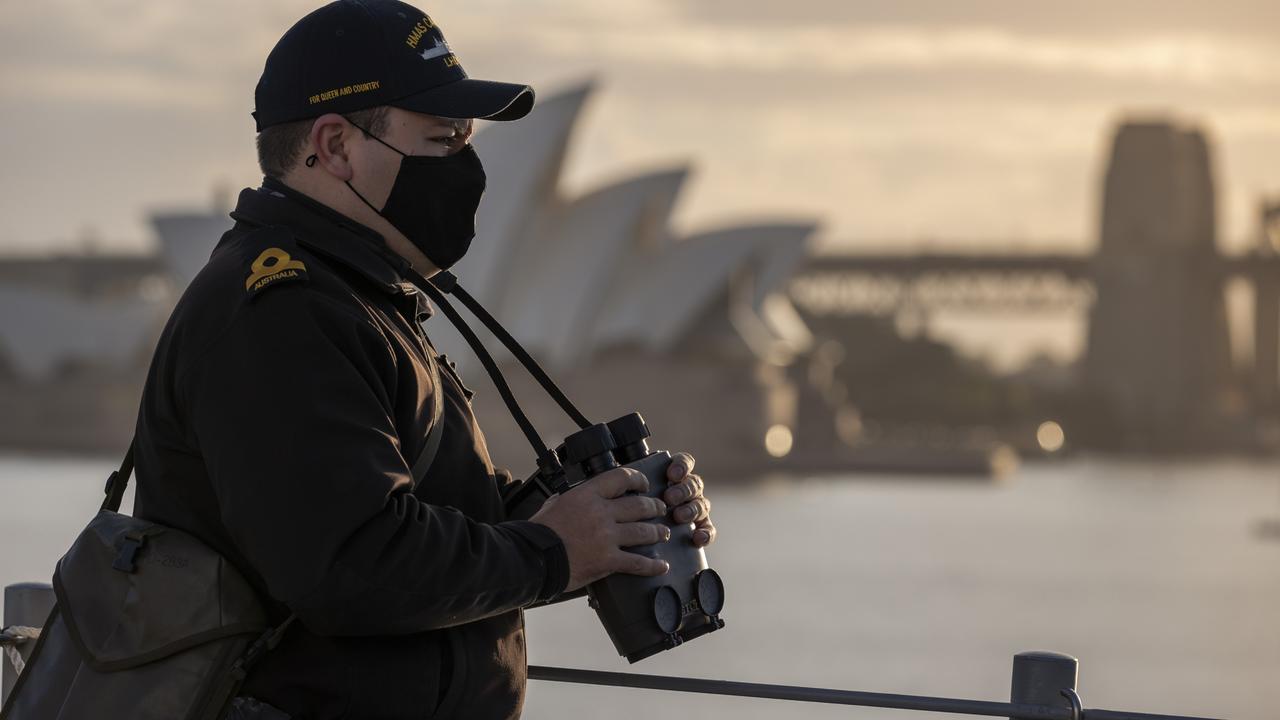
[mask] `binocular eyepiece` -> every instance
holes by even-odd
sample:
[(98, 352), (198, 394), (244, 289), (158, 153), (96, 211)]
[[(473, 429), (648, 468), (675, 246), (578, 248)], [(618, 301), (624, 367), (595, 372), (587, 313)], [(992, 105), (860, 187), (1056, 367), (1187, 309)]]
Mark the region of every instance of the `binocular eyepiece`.
[[(669, 572), (653, 578), (616, 573), (587, 586), (590, 607), (594, 608), (619, 654), (634, 663), (725, 626), (720, 616), (724, 601), (724, 585), (718, 574), (708, 566), (704, 550), (693, 544), (693, 523), (677, 523), (669, 516), (654, 520), (672, 529), (669, 541), (627, 548), (631, 552), (668, 562)], [(631, 413), (606, 424), (596, 424), (569, 435), (555, 453), (559, 468), (542, 468), (521, 487), (515, 505), (528, 508), (524, 516), (518, 508), (512, 515), (528, 517), (552, 494), (564, 492), (596, 475), (621, 466), (640, 471), (649, 479), (647, 496), (660, 498), (667, 485), (666, 472), (672, 458), (668, 452), (651, 450), (648, 443), (649, 431), (640, 413)]]

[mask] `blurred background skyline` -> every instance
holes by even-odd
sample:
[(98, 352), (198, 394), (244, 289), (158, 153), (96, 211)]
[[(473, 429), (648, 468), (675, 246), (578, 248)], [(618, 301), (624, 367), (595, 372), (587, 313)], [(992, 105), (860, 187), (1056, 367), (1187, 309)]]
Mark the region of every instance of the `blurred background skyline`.
[[(475, 242), (458, 275), (594, 419), (643, 411), (659, 448), (693, 451), (708, 484), (722, 538), (709, 554), (726, 579), (728, 627), (638, 671), (997, 699), (1008, 693), (1008, 657), (1036, 646), (1081, 656), (1081, 690), (1090, 707), (1267, 719), (1280, 662), (1280, 493), (1280, 7), (1273, 0), (1125, 2), (758, 0), (459, 0), (425, 5), (472, 77), (531, 82), (540, 103), (523, 122), (483, 126), (475, 141), (491, 175)], [(319, 0), (227, 0), (205, 3), (48, 0), (0, 5), (0, 308), (0, 584), (41, 579), (94, 508), (103, 479), (130, 437), (150, 354), (168, 311), (227, 226), (237, 190), (258, 185), (252, 117), (254, 83), (275, 40)], [(528, 714), (579, 716), (606, 706), (620, 719), (670, 711), (693, 717), (880, 717), (885, 713), (532, 684)], [(531, 661), (622, 668), (583, 603), (529, 613)], [(438, 314), (425, 329), (459, 363), (496, 464), (527, 476), (530, 451), (467, 350)], [(551, 443), (573, 429), (503, 353), (497, 354), (531, 418)]]
[[(1203, 127), (1216, 145), (1222, 246), (1229, 251), (1247, 246), (1259, 195), (1277, 190), (1280, 142), (1280, 11), (1270, 2), (1084, 2), (1063, 6), (1006, 1), (946, 2), (682, 2), (667, 0), (552, 0), (541, 2), (483, 0), (425, 6), (444, 29), (471, 76), (530, 81), (544, 95), (593, 77), (601, 83), (565, 167), (565, 187), (579, 190), (639, 167), (691, 160), (696, 170), (672, 218), (682, 231), (765, 214), (820, 218), (819, 244), (830, 247), (990, 247), (998, 243), (1085, 251), (1096, 243), (1097, 182), (1112, 126), (1124, 117), (1171, 114)], [(267, 52), (283, 30), (317, 3), (237, 0), (199, 4), (56, 1), (8, 4), (0, 10), (0, 112), (4, 118), (0, 253), (28, 253), (148, 249), (147, 212), (208, 204), (215, 185), (228, 193), (259, 180), (253, 155), (252, 91)]]
[[(998, 1), (969, 3), (719, 2), (652, 0), (513, 2), (487, 0), (428, 7), (473, 77), (529, 81), (540, 90), (539, 110), (523, 122), (481, 128), (475, 142), (492, 175), (474, 250), (458, 272), (529, 345), (570, 376), (615, 377), (607, 352), (639, 344), (663, 367), (686, 349), (742, 369), (744, 387), (727, 393), (761, 398), (759, 437), (778, 424), (814, 447), (865, 436), (875, 422), (974, 429), (1039, 453), (1038, 428), (1059, 434), (1063, 419), (1098, 436), (1091, 446), (1184, 448), (1183, 431), (1161, 425), (1175, 405), (1221, 437), (1203, 445), (1218, 449), (1272, 447), (1277, 407), (1270, 269), (1278, 241), (1266, 239), (1264, 208), (1280, 194), (1280, 48), (1276, 8), (1263, 2), (1238, 2), (1208, 10), (1195, 3), (1078, 3), (1066, 8)], [(226, 226), (235, 191), (258, 183), (250, 109), (263, 60), (280, 33), (315, 4), (232, 1), (188, 7), (159, 2), (48, 3), (0, 9), (1, 105), (5, 119), (0, 291), (28, 312), (0, 325), (0, 372), (41, 407), (55, 405), (43, 384), (81, 378), (91, 390), (63, 393), (74, 408), (83, 396), (112, 397), (120, 418), (129, 413), (157, 324)], [(555, 275), (568, 259), (602, 278), (620, 273), (705, 285), (661, 309), (632, 284), (587, 281), (555, 296)], [(745, 316), (739, 314), (743, 271), (757, 284)], [(469, 356), (446, 327), (432, 334), (459, 358)], [(574, 320), (551, 328), (527, 307)], [(734, 350), (714, 338), (727, 320)], [(803, 431), (806, 403), (821, 408)], [(127, 426), (102, 420), (85, 428)]]

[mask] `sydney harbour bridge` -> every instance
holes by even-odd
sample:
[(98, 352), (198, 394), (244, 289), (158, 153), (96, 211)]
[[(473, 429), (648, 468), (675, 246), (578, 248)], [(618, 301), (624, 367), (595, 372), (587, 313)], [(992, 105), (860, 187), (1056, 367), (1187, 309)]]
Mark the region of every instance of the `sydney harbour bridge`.
[[(1087, 343), (1076, 368), (1074, 391), (1081, 400), (1078, 426), (1092, 445), (1127, 447), (1221, 445), (1222, 433), (1257, 433), (1259, 420), (1274, 419), (1278, 408), (1277, 380), (1280, 376), (1280, 202), (1260, 204), (1257, 242), (1247, 254), (1228, 256), (1219, 252), (1210, 148), (1202, 133), (1165, 123), (1131, 123), (1118, 127), (1104, 180), (1099, 241), (1093, 255), (1057, 253), (1033, 254), (870, 254), (815, 257), (792, 283), (795, 302), (812, 313), (891, 315), (949, 309), (1005, 311), (1078, 310), (1088, 320)], [(1252, 289), (1252, 361), (1243, 372), (1233, 367), (1225, 294), (1227, 283), (1242, 280)]]

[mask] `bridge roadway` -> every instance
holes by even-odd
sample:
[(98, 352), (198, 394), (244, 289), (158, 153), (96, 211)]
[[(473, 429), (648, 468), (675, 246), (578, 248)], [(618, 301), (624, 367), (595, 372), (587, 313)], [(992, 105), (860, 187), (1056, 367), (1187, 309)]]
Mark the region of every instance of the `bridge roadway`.
[[(811, 258), (797, 275), (809, 277), (826, 274), (858, 274), (906, 277), (933, 274), (1024, 274), (1033, 275), (1056, 274), (1070, 281), (1093, 279), (1096, 267), (1096, 256), (1080, 254), (1010, 254), (920, 253), (916, 254), (868, 254), (822, 255)], [(1217, 256), (1218, 271), (1225, 277), (1254, 277), (1266, 274), (1273, 278), (1280, 274), (1280, 255), (1249, 254), (1236, 256)]]
[(1070, 279), (1088, 279), (1093, 274), (1093, 256), (1077, 254), (1010, 254), (1006, 255), (947, 253), (920, 253), (916, 254), (873, 254), (823, 255), (812, 257), (797, 275), (809, 276), (820, 274), (866, 274), (902, 277), (941, 273), (1006, 274), (1033, 274), (1058, 273)]

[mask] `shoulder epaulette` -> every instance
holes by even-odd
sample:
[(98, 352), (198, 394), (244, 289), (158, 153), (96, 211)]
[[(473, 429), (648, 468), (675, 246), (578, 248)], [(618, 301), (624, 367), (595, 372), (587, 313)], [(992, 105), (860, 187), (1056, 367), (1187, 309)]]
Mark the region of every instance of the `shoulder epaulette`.
[(305, 282), (307, 278), (307, 265), (296, 256), (296, 245), (292, 232), (285, 227), (271, 226), (256, 230), (244, 239), (245, 255), (249, 265), (245, 268), (244, 287), (251, 299), (270, 287), (291, 282)]

